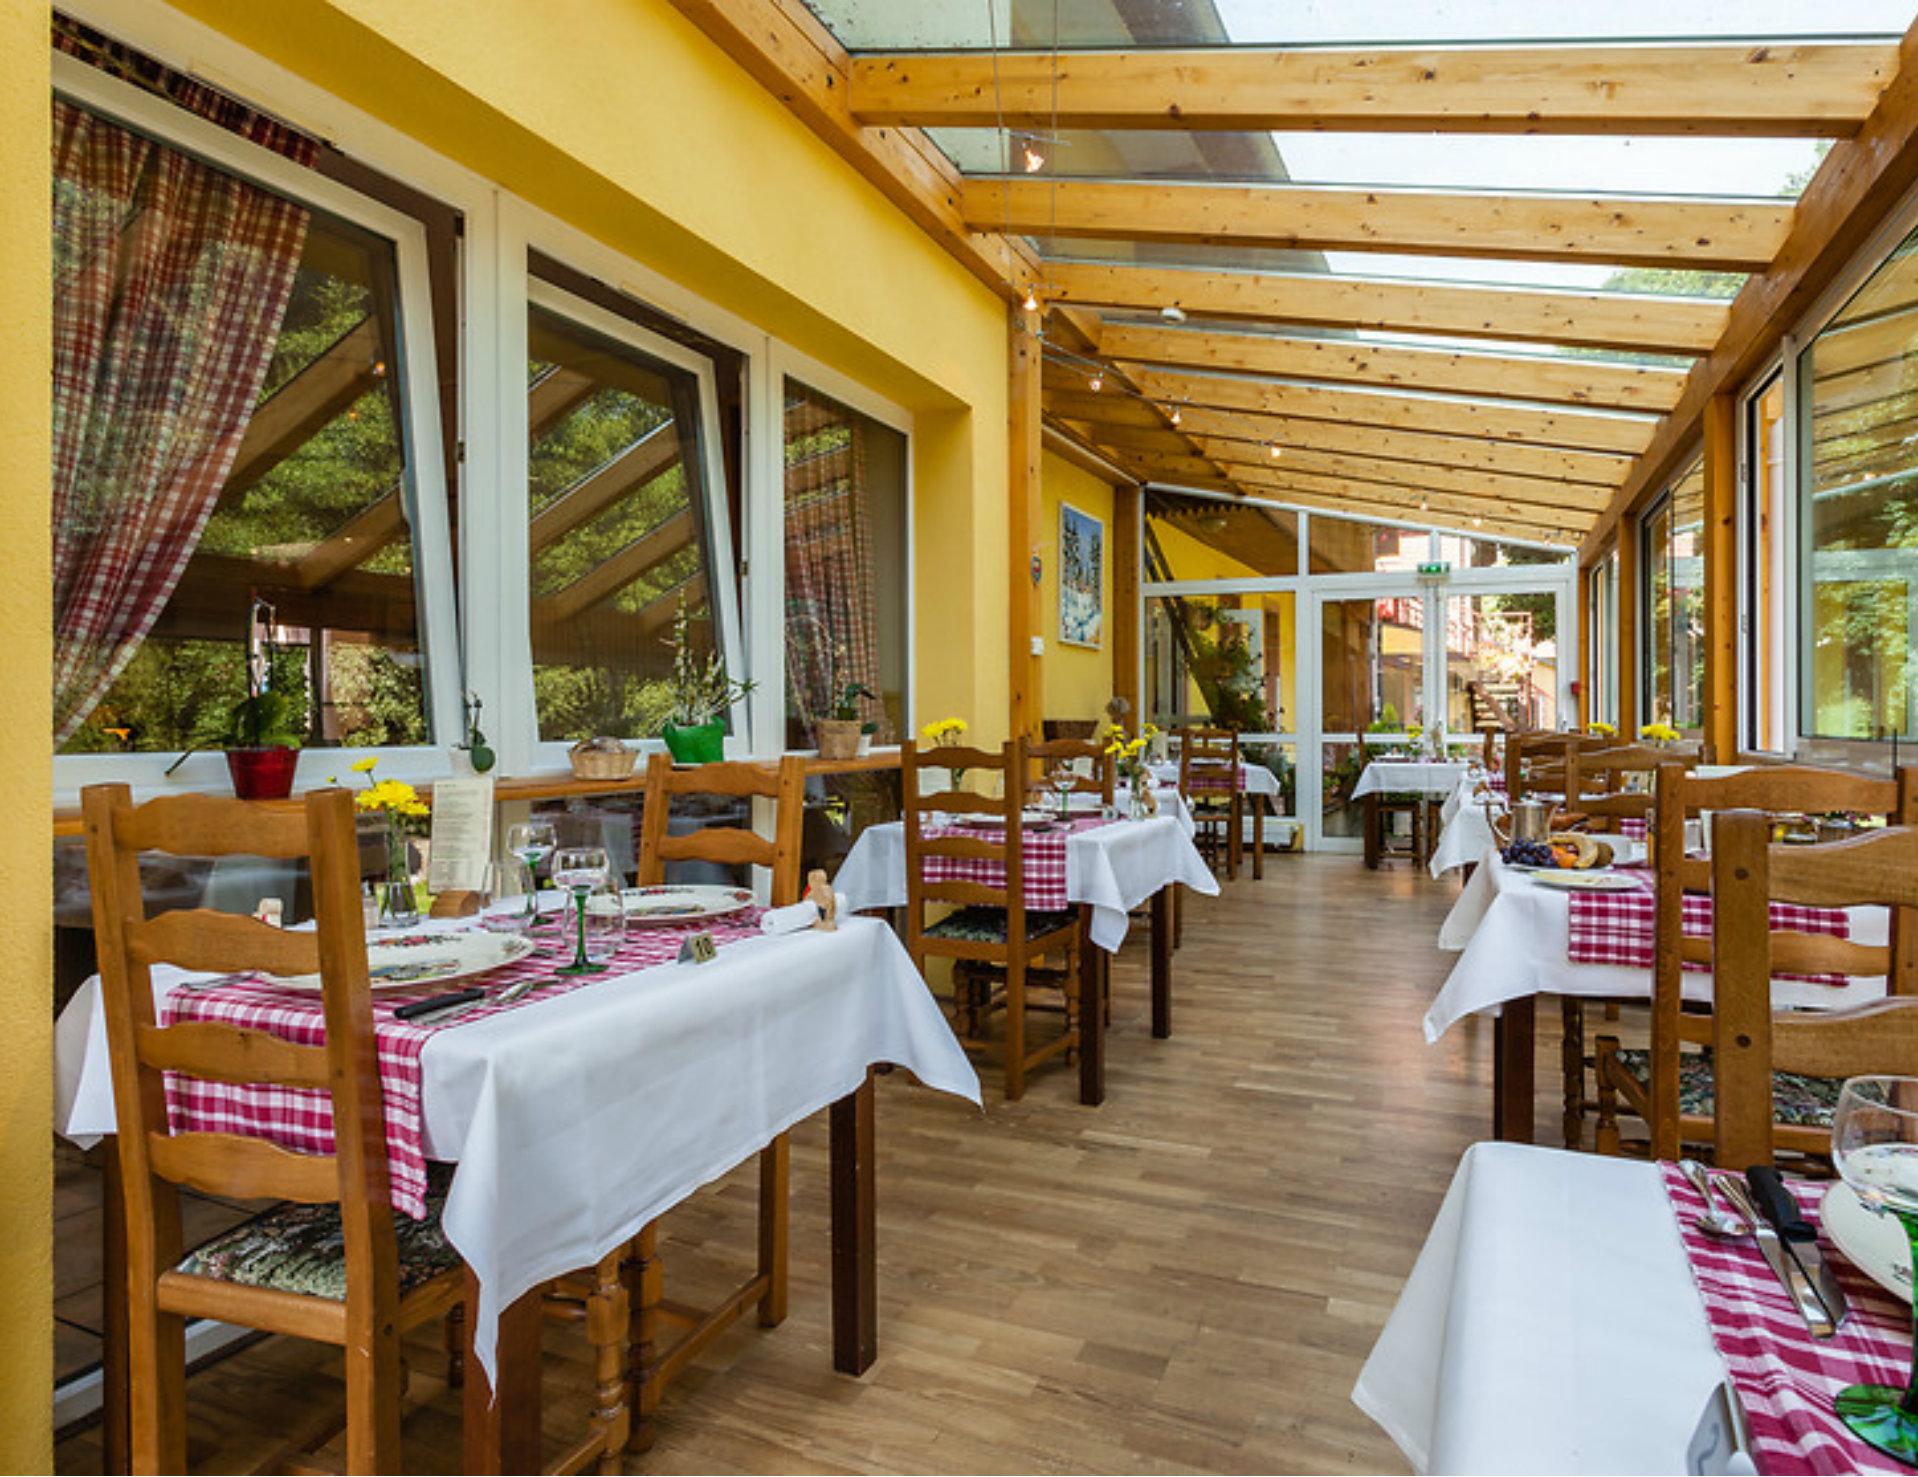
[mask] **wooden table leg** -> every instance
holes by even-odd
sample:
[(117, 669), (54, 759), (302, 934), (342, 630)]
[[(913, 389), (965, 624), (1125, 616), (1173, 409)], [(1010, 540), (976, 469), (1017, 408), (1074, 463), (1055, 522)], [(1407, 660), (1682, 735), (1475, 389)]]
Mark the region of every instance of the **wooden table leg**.
[(493, 1382), (473, 1352), (471, 1340), (477, 1321), (478, 1281), (470, 1269), (466, 1273), (466, 1312), (467, 1346), (465, 1362), (462, 1472), (474, 1474), (524, 1473), (541, 1471), (541, 1383), (540, 1346), (543, 1288), (535, 1287), (500, 1312), (496, 1352), (497, 1376)]
[(1171, 1035), (1172, 915), (1173, 886), (1166, 886), (1153, 895), (1151, 902), (1151, 1031), (1154, 1038), (1165, 1039)]
[(1380, 866), (1381, 838), (1381, 819), (1378, 795), (1372, 792), (1363, 798), (1363, 834), (1364, 862), (1367, 868), (1375, 870)]
[(1253, 850), (1253, 877), (1255, 881), (1263, 879), (1263, 871), (1265, 822), (1267, 805), (1266, 796), (1255, 794), (1250, 797), (1254, 821)]
[(830, 1105), (831, 1234), (833, 1365), (838, 1372), (859, 1376), (874, 1362), (877, 1350), (875, 1127), (873, 1078), (869, 1072), (861, 1087)]
[(1493, 1128), (1494, 1138), (1504, 1141), (1529, 1144), (1534, 1141), (1535, 1093), (1536, 998), (1528, 995), (1503, 1002), (1495, 1030)]
[(116, 1138), (110, 1134), (102, 1139), (100, 1150), (104, 1157), (103, 1224), (102, 1420), (104, 1472), (118, 1474), (131, 1472), (127, 1276), (124, 1194)]
[(1077, 1013), (1079, 1033), (1080, 1102), (1087, 1106), (1100, 1106), (1105, 1097), (1105, 1020), (1100, 998), (1101, 953), (1090, 939), (1091, 907), (1082, 904), (1079, 908), (1078, 969), (1079, 1004)]

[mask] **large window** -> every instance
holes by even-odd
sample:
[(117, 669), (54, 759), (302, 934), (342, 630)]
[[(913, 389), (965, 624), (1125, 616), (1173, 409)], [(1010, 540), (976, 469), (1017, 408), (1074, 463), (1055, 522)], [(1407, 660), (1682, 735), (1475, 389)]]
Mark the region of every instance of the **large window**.
[(1702, 726), (1704, 691), (1703, 597), (1703, 463), (1696, 460), (1648, 514), (1643, 525), (1644, 604), (1642, 613), (1644, 636), (1643, 720), (1669, 723), (1682, 730), (1696, 730)]
[(1918, 444), (1912, 432), (1918, 421), (1918, 236), (1906, 240), (1823, 329), (1801, 355), (1798, 377), (1802, 416), (1800, 477), (1801, 725), (1807, 737), (1869, 740), (1913, 731), (1918, 722), (1918, 647)]
[(886, 744), (905, 730), (909, 631), (908, 600), (907, 438), (900, 432), (791, 378), (784, 386), (784, 493), (786, 741), (792, 747), (813, 747), (817, 719), (832, 717), (854, 688), (870, 695), (849, 698), (854, 712)]
[(1616, 724), (1619, 717), (1618, 553), (1614, 548), (1592, 571), (1588, 589), (1586, 643), (1588, 680), (1587, 713), (1591, 721)]
[(254, 600), (271, 608), (250, 649), (255, 676), (292, 698), (290, 722), (308, 745), (419, 745), (434, 738), (424, 631), (425, 571), (418, 550), (421, 503), (409, 417), (399, 261), (394, 240), (208, 162), (64, 97), (54, 102), (54, 393), (56, 748), (65, 754), (161, 752), (220, 745), (232, 705), (246, 693)]
[(666, 688), (673, 655), (668, 640), (683, 609), (696, 652), (728, 654), (730, 578), (721, 579), (715, 601), (716, 535), (724, 532), (708, 482), (708, 431), (701, 410), (711, 386), (670, 347), (597, 307), (536, 282), (528, 337), (528, 497), (533, 685), (540, 740), (572, 741), (600, 735), (631, 739), (654, 736), (671, 715)]
[(1790, 521), (1786, 487), (1785, 391), (1782, 372), (1775, 372), (1745, 402), (1744, 446), (1745, 494), (1741, 558), (1741, 637), (1744, 660), (1743, 738), (1748, 748), (1781, 753), (1790, 747), (1787, 689), (1787, 618), (1790, 606), (1786, 537)]

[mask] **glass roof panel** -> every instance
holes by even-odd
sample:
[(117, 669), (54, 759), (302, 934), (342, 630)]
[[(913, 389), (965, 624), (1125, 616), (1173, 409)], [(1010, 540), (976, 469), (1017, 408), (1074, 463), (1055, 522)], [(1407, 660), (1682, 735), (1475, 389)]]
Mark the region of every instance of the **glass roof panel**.
[(993, 45), (1087, 47), (1316, 44), (1353, 45), (1527, 41), (1610, 41), (1883, 37), (1901, 35), (1913, 18), (1912, 0), (1847, 0), (1823, 7), (1796, 0), (1608, 0), (1603, 6), (1526, 0), (807, 0), (842, 43), (852, 50), (985, 48)]

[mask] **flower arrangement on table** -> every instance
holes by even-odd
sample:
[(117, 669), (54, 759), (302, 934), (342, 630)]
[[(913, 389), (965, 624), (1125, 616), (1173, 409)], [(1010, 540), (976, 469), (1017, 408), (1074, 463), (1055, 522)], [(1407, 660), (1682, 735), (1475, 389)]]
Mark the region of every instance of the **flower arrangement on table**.
[(1587, 733), (1593, 736), (1608, 739), (1616, 739), (1618, 732), (1617, 728), (1614, 724), (1601, 720), (1595, 720), (1587, 724)]
[[(379, 887), (379, 911), (382, 922), (395, 926), (412, 926), (420, 916), (419, 899), (411, 873), (409, 836), (419, 829), (414, 824), (430, 815), (430, 808), (412, 784), (396, 779), (376, 779), (373, 773), (379, 761), (377, 755), (370, 755), (351, 764), (352, 771), (367, 776), (369, 787), (354, 794), (355, 810), (383, 818), (387, 858), (387, 880)], [(337, 783), (336, 778), (329, 776), (329, 783)]]
[(1113, 759), (1116, 774), (1130, 791), (1134, 816), (1145, 816), (1157, 813), (1157, 802), (1152, 790), (1149, 769), (1151, 747), (1161, 730), (1149, 723), (1144, 725), (1137, 736), (1129, 736), (1123, 724), (1113, 723), (1107, 730), (1107, 742), (1104, 752)]
[(1639, 738), (1657, 744), (1667, 744), (1676, 743), (1681, 737), (1679, 730), (1671, 724), (1662, 721), (1642, 725), (1639, 730)]

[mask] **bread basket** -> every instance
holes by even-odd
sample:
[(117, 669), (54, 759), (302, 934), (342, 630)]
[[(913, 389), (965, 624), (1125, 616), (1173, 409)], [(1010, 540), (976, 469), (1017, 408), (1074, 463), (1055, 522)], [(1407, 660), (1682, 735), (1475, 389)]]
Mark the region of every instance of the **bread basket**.
[(612, 737), (598, 737), (580, 741), (569, 750), (569, 762), (576, 779), (591, 781), (611, 781), (630, 778), (634, 772), (639, 752)]

